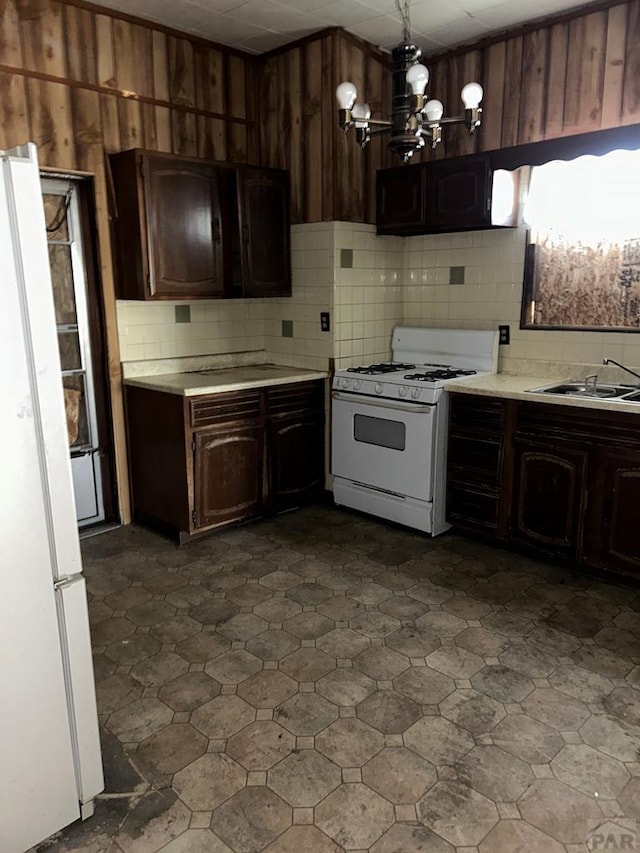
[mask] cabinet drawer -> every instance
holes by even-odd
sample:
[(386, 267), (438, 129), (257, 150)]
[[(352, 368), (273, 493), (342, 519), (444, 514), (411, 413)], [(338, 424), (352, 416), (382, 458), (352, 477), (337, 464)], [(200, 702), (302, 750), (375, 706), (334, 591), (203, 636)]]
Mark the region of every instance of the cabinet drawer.
[(449, 521), (462, 523), (485, 528), (498, 529), (499, 499), (497, 495), (477, 491), (463, 483), (450, 482), (448, 486), (448, 510), (447, 517)]
[(502, 454), (502, 444), (499, 440), (477, 438), (473, 438), (466, 435), (452, 434), (449, 441), (449, 465), (451, 469), (460, 469), (492, 474), (497, 476), (500, 470)]
[(452, 434), (477, 433), (477, 431), (502, 439), (504, 424), (505, 407), (502, 402), (479, 396), (452, 395), (450, 419)]
[(324, 410), (324, 383), (320, 380), (287, 385), (277, 386), (268, 390), (268, 413), (272, 416), (288, 415), (304, 411), (313, 411)]
[(242, 422), (254, 419), (259, 419), (261, 415), (261, 408), (260, 391), (256, 389), (248, 391), (223, 393), (204, 398), (200, 398), (190, 401), (190, 421), (193, 428), (232, 422)]

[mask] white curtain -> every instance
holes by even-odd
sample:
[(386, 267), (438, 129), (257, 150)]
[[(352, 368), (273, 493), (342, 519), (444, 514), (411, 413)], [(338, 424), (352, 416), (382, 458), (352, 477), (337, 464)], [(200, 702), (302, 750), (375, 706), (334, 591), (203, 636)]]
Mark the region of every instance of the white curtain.
[(549, 237), (551, 241), (594, 246), (610, 243), (622, 244), (626, 241), (640, 236), (640, 151), (617, 150), (599, 157), (583, 156), (571, 161), (555, 161), (533, 168), (524, 214), (525, 223), (533, 230), (534, 243)]

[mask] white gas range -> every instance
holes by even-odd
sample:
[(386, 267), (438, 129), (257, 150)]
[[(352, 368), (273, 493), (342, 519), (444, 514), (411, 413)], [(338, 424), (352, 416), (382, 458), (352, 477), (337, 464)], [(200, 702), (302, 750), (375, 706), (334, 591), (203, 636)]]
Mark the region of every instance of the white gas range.
[(498, 334), (490, 331), (397, 327), (393, 332), (391, 362), (337, 370), (333, 379), (332, 468), (335, 502), (435, 535), (449, 529), (445, 519), (445, 495), (448, 418), (448, 385), (462, 378), (496, 373)]

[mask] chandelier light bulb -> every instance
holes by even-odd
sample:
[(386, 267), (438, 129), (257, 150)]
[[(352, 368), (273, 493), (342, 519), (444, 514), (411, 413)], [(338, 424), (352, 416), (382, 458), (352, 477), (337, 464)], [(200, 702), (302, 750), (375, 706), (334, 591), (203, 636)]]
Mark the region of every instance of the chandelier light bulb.
[(462, 89), (461, 97), (466, 109), (476, 109), (478, 108), (483, 96), (483, 89), (481, 85), (476, 82), (467, 83)]
[(367, 123), (371, 116), (371, 112), (370, 105), (365, 102), (363, 103), (356, 103), (352, 108), (351, 114), (357, 128), (362, 127), (366, 127)]
[(341, 109), (346, 110), (351, 110), (356, 100), (357, 94), (357, 88), (352, 82), (344, 81), (337, 86), (336, 93), (336, 97)]
[(416, 63), (409, 68), (406, 73), (406, 81), (411, 87), (414, 95), (424, 95), (425, 90), (429, 79), (429, 72), (426, 66), (419, 63)]
[(423, 112), (429, 122), (438, 122), (442, 117), (444, 110), (442, 102), (436, 99), (433, 99), (426, 102)]

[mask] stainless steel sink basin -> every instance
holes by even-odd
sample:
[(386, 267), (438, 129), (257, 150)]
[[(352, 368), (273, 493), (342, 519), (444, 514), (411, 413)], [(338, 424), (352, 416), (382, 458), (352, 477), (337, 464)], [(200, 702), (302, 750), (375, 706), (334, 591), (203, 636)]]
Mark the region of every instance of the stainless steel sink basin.
[(599, 383), (595, 386), (579, 381), (568, 381), (560, 384), (531, 389), (529, 393), (535, 393), (603, 399), (614, 399), (626, 402), (640, 402), (640, 389), (636, 386), (603, 384)]
[(590, 396), (602, 398), (618, 397), (631, 392), (633, 389), (628, 386), (619, 386), (603, 384), (599, 384), (594, 388), (582, 382), (568, 382), (557, 385), (547, 387), (535, 390), (550, 394), (559, 394), (573, 396)]

